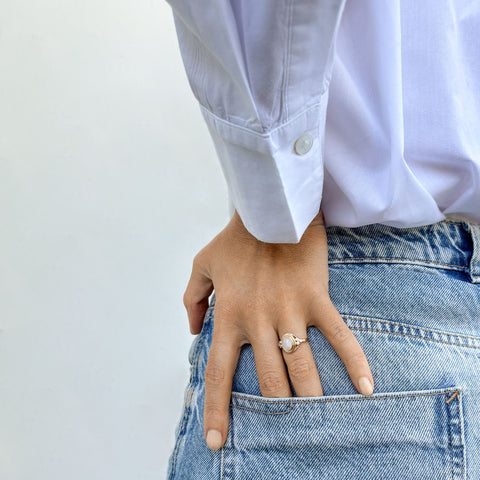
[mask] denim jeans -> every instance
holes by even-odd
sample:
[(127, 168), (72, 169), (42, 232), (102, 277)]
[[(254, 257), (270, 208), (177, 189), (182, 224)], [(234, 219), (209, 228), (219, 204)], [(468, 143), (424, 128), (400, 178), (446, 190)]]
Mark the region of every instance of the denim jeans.
[(219, 451), (210, 451), (205, 444), (203, 428), (204, 373), (212, 337), (215, 295), (211, 299), (202, 331), (195, 339), (190, 350), (191, 377), (185, 393), (184, 411), (176, 430), (176, 444), (169, 463), (169, 479), (231, 479), (426, 480), (480, 480), (480, 226), (465, 222), (443, 221), (432, 225), (403, 229), (376, 224), (354, 228), (328, 227), (330, 298), (366, 353), (375, 383), (375, 390), (372, 396), (362, 396), (354, 387), (344, 365), (323, 335), (314, 327), (308, 328), (308, 335), (320, 376), (324, 395), (320, 397), (266, 398), (261, 396), (252, 349), (249, 345), (243, 346), (233, 382), (228, 439)]

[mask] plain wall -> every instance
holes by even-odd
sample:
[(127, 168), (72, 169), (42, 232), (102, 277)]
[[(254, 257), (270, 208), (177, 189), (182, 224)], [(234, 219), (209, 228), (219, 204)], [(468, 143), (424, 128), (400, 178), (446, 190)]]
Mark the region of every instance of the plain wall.
[(82, 0), (45, 0), (38, 2), (2, 0), (0, 4), (0, 479), (5, 480), (150, 480), (164, 478), (188, 376), (187, 352), (192, 341), (182, 300), (194, 255), (224, 227), (229, 218), (226, 187), (212, 143), (184, 71), (170, 7), (164, 0)]

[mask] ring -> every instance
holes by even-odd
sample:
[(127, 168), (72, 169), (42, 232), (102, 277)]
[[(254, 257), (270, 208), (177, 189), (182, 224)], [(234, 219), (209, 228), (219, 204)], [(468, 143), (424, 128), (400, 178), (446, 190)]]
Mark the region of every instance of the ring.
[(285, 333), (281, 338), (278, 344), (281, 349), (286, 353), (292, 353), (298, 348), (301, 343), (308, 342), (308, 338), (300, 338), (290, 333)]

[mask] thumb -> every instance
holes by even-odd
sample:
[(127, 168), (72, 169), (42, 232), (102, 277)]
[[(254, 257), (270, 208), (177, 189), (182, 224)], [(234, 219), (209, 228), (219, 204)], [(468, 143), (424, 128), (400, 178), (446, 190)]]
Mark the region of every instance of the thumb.
[(200, 260), (197, 255), (194, 259), (190, 278), (183, 297), (183, 302), (188, 314), (190, 330), (191, 334), (196, 334), (200, 333), (203, 323), (204, 318), (209, 306), (208, 299), (214, 288), (213, 283), (206, 272), (208, 271), (203, 268)]

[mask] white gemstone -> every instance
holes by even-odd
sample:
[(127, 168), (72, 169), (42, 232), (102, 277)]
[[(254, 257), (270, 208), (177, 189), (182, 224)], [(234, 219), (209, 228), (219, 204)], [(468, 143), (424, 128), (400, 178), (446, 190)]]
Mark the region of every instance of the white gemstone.
[(290, 351), (293, 347), (293, 343), (291, 338), (289, 337), (284, 337), (282, 343), (283, 347), (285, 351)]

